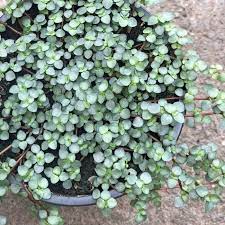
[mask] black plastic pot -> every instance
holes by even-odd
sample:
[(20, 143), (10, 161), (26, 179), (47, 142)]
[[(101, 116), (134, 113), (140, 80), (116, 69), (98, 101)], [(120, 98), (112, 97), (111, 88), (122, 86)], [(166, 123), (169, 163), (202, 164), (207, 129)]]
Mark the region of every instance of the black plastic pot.
[[(44, 202), (56, 205), (65, 206), (85, 206), (92, 205), (96, 204), (96, 200), (93, 199), (91, 195), (83, 196), (71, 196), (61, 195), (53, 193), (51, 198), (47, 200), (43, 200)], [(181, 133), (183, 126), (183, 124), (177, 124), (174, 128), (174, 139), (177, 141)], [(111, 190), (110, 192), (112, 197), (117, 198), (118, 198), (124, 195), (124, 193), (121, 193), (114, 190)], [(146, 10), (144, 6), (141, 6), (137, 9), (140, 10), (147, 16), (150, 16), (151, 14)], [(6, 17), (4, 15), (0, 17), (0, 21), (4, 22), (6, 21)], [(12, 180), (14, 179), (13, 177)]]

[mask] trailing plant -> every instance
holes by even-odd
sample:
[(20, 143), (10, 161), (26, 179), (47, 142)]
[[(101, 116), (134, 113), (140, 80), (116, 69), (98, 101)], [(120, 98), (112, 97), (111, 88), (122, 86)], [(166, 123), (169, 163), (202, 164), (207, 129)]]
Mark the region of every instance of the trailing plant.
[[(117, 205), (117, 201), (111, 195), (110, 190), (114, 189), (127, 195), (136, 211), (136, 221), (141, 222), (146, 219), (147, 204), (151, 202), (159, 207), (161, 190), (177, 188), (178, 192), (175, 202), (176, 207), (183, 207), (191, 198), (205, 201), (207, 211), (212, 209), (221, 199), (221, 193), (225, 185), (225, 162), (217, 157), (217, 147), (211, 143), (200, 146), (177, 145), (175, 135), (174, 127), (187, 121), (188, 125), (194, 127), (196, 122), (209, 124), (211, 120), (210, 116), (216, 114), (223, 120), (225, 115), (225, 92), (209, 82), (202, 88), (195, 83), (199, 75), (225, 83), (225, 73), (220, 65), (208, 65), (192, 50), (184, 51), (183, 46), (191, 43), (186, 31), (172, 23), (173, 17), (171, 13), (160, 13), (156, 15), (150, 15), (143, 10), (142, 4), (153, 3), (157, 1), (95, 0), (32, 0), (16, 0), (10, 2), (3, 12), (4, 16), (0, 23), (0, 86), (1, 100), (0, 137), (1, 143), (0, 160), (0, 197), (4, 196), (8, 190), (27, 197), (36, 206), (41, 224), (64, 224), (57, 210), (45, 205), (42, 201), (50, 198), (55, 185), (60, 185), (61, 189), (72, 189), (82, 179), (81, 172), (82, 164), (86, 157), (91, 157), (95, 164), (95, 176), (91, 178), (92, 194), (98, 207), (106, 214)], [(0, 217), (3, 222), (6, 218)]]

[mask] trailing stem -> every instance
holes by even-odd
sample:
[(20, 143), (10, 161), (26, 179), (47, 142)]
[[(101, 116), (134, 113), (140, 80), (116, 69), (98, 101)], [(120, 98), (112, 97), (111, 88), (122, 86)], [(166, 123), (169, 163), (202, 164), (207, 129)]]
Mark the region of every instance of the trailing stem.
[(28, 189), (27, 185), (23, 182), (22, 184), (23, 188), (26, 192), (27, 194), (27, 198), (33, 203), (34, 203), (35, 206), (37, 207), (37, 206), (46, 210), (49, 215), (48, 209), (43, 205), (45, 204), (43, 204), (39, 201), (35, 199), (34, 198), (32, 192)]
[[(203, 116), (211, 116), (216, 114), (213, 112), (201, 112), (200, 115)], [(195, 114), (193, 113), (191, 114), (186, 114), (185, 117), (188, 118), (195, 117)]]

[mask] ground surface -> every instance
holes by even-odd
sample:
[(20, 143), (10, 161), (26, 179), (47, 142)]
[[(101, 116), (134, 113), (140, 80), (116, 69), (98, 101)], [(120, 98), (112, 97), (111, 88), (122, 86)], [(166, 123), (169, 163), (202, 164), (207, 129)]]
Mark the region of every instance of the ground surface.
[[(212, 63), (220, 63), (225, 65), (225, 0), (169, 0), (164, 6), (164, 8), (177, 12), (177, 22), (190, 31), (194, 38), (194, 46), (199, 52), (204, 59)], [(149, 219), (142, 225), (225, 225), (225, 203), (221, 205), (210, 214), (204, 214), (202, 205), (198, 203), (193, 203), (187, 208), (180, 210), (173, 207), (173, 196), (169, 197), (165, 196), (161, 208), (157, 209), (149, 206)], [(114, 211), (110, 218), (103, 218), (96, 207), (70, 208), (62, 207), (62, 213), (65, 218), (65, 225), (131, 225), (135, 224), (134, 219), (134, 214), (125, 196), (119, 202), (119, 206)], [(38, 225), (38, 223), (30, 211), (30, 203), (17, 197), (8, 196), (0, 205), (0, 213), (9, 217), (9, 225)], [(215, 123), (210, 127), (199, 127), (194, 131), (186, 128), (184, 129), (181, 140), (193, 144), (199, 142), (206, 142), (211, 140), (220, 145), (220, 154), (224, 156), (225, 150), (225, 132), (219, 130), (217, 121), (215, 119)]]

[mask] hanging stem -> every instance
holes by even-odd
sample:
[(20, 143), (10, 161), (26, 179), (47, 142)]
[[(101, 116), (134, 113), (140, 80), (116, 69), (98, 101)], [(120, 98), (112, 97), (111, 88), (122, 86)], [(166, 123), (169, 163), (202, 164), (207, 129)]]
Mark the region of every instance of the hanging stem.
[(23, 182), (22, 184), (25, 191), (26, 191), (28, 199), (33, 203), (36, 205), (34, 206), (38, 206), (46, 210), (49, 215), (48, 209), (39, 201), (35, 199), (34, 198), (32, 192), (28, 189), (27, 185)]
[(201, 98), (196, 98), (193, 100), (200, 101), (210, 100), (210, 97), (203, 97)]
[(11, 149), (12, 145), (10, 145), (8, 146), (0, 152), (0, 157), (2, 155), (10, 149)]
[[(200, 112), (201, 116), (211, 116), (216, 114), (213, 112), (202, 112), (201, 114)], [(185, 117), (190, 118), (191, 117), (195, 117), (195, 114), (186, 114)]]
[[(171, 191), (172, 189), (167, 187), (162, 187), (164, 188), (161, 188), (157, 191), (163, 192), (164, 192), (168, 193), (170, 189)], [(179, 188), (181, 187), (177, 186), (173, 188), (174, 189), (181, 189)], [(154, 190), (156, 191), (158, 190)]]

